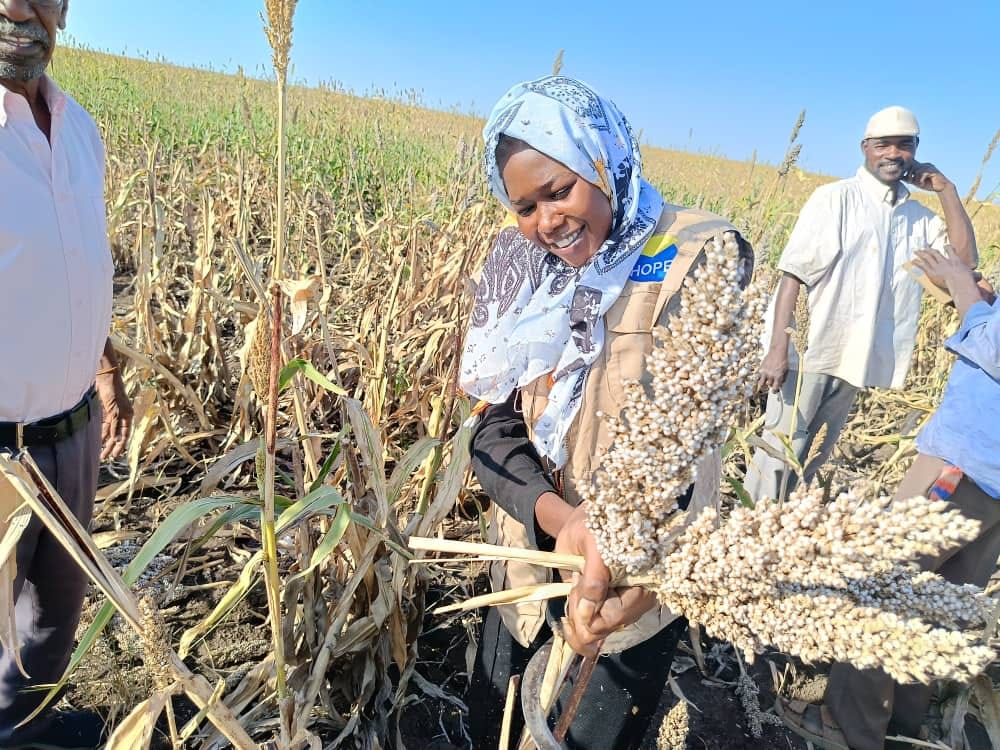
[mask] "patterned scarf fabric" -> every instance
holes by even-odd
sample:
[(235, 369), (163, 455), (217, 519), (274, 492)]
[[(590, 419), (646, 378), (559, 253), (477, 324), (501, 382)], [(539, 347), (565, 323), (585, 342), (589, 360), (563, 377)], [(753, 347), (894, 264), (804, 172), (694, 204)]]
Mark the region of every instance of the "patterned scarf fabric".
[(513, 86), (497, 103), (484, 130), (486, 173), (493, 194), (510, 210), (511, 206), (494, 153), (501, 133), (517, 139), (562, 164), (602, 190), (610, 200), (613, 215), (610, 236), (587, 265), (576, 269), (524, 237), (514, 226), (501, 230), (483, 269), (460, 368), (460, 386), (469, 394), (488, 403), (503, 403), (515, 388), (522, 388), (548, 372), (552, 383), (547, 407), (534, 427), (534, 446), (559, 469), (567, 462), (567, 436), (581, 401), (586, 374), (602, 350), (605, 338), (604, 315), (622, 292), (641, 249), (654, 230), (664, 205), (659, 193), (642, 178), (639, 148), (628, 122), (615, 106), (583, 83), (566, 77), (551, 76)]

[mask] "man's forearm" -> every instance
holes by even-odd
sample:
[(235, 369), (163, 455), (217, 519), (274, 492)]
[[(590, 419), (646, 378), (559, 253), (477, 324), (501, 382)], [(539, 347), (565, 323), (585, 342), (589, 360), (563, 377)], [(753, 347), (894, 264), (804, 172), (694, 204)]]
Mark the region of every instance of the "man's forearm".
[(784, 273), (780, 282), (776, 296), (773, 329), (768, 351), (787, 351), (789, 337), (785, 330), (790, 326), (801, 285), (801, 280), (788, 273)]
[(971, 272), (949, 276), (946, 283), (960, 318), (964, 318), (970, 307), (984, 299), (980, 289)]
[(98, 372), (107, 372), (118, 368), (118, 360), (110, 336), (106, 341), (104, 347), (99, 363)]
[(954, 184), (950, 183), (947, 187), (938, 194), (941, 203), (948, 232), (949, 242), (963, 262), (970, 268), (975, 268), (978, 264), (978, 254), (973, 226)]

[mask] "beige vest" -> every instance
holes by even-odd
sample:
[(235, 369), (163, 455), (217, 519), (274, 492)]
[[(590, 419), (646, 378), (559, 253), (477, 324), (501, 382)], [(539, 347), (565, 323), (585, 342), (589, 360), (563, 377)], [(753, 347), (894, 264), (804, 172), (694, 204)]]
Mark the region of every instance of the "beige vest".
[[(588, 480), (610, 442), (605, 422), (596, 413), (619, 414), (624, 406), (624, 381), (637, 379), (648, 387), (651, 380), (644, 363), (654, 345), (653, 328), (666, 325), (667, 316), (675, 310), (680, 298), (676, 294), (710, 239), (734, 228), (727, 221), (707, 212), (667, 204), (653, 235), (643, 250), (643, 256), (655, 259), (658, 249), (676, 245), (676, 254), (662, 282), (630, 280), (605, 316), (606, 334), (602, 351), (587, 373), (582, 404), (568, 436), (569, 458), (562, 474), (564, 499), (574, 506), (581, 502), (575, 486)], [(503, 623), (523, 646), (527, 646), (537, 635), (545, 619), (545, 601), (500, 606)], [(618, 652), (649, 638), (677, 617), (662, 607), (647, 612), (638, 622), (610, 636), (602, 647), (605, 652)], [(494, 591), (552, 581), (552, 571), (526, 563), (497, 561), (490, 564), (491, 581)], [(488, 540), (492, 543), (524, 548), (531, 547), (525, 527), (493, 502), (488, 513)], [(700, 464), (690, 509), (699, 509), (718, 502), (721, 464), (718, 452), (711, 453)], [(543, 411), (547, 401), (548, 379), (545, 375), (521, 390), (521, 398), (525, 420), (530, 429)]]

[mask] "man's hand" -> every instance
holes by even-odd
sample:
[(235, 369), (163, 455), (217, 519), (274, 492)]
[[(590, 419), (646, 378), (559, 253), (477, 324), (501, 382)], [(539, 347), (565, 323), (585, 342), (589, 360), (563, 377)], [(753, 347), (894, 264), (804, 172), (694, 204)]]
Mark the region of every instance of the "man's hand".
[(946, 256), (931, 248), (915, 251), (913, 263), (925, 273), (931, 282), (944, 289), (950, 289), (951, 284), (957, 279), (967, 277), (974, 282), (976, 281), (973, 271), (953, 252)]
[(909, 166), (905, 180), (919, 189), (941, 193), (953, 184), (932, 164), (918, 162), (914, 160)]
[(787, 347), (779, 349), (771, 349), (762, 360), (758, 377), (760, 387), (768, 389), (773, 392), (779, 392), (786, 378), (788, 370), (788, 356)]
[(977, 283), (977, 274), (966, 265), (965, 261), (948, 247), (949, 253), (947, 257), (933, 249), (919, 250), (915, 252), (913, 261), (914, 265), (921, 269), (933, 283), (948, 290), (959, 314), (963, 318), (970, 307), (980, 301), (989, 298)]
[(116, 458), (124, 453), (132, 425), (133, 415), (132, 406), (126, 392), (125, 386), (119, 370), (115, 368), (109, 372), (104, 372), (96, 376), (96, 390), (102, 406), (102, 443), (101, 460)]
[(604, 639), (613, 632), (635, 622), (656, 603), (655, 595), (641, 588), (626, 588), (613, 590), (609, 595), (610, 572), (600, 556), (594, 537), (586, 526), (587, 511), (583, 504), (574, 509), (556, 538), (555, 552), (584, 556), (585, 561), (582, 573), (572, 575), (573, 587), (566, 602), (565, 638), (576, 652), (584, 656), (596, 656)]

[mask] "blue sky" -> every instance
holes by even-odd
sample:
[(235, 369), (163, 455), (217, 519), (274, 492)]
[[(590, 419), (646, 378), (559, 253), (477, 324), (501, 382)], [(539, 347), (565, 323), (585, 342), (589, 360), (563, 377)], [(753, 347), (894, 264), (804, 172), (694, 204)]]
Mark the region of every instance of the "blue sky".
[[(891, 3), (845, 2), (678, 2), (646, 0), (619, 2), (411, 2), (300, 0), (295, 16), (294, 78), (302, 82), (335, 81), (354, 91), (418, 92), (425, 105), (486, 116), (492, 103), (514, 82), (548, 73), (558, 49), (565, 49), (563, 72), (589, 82), (618, 104), (647, 143), (745, 159), (754, 151), (772, 164), (780, 160), (798, 112), (807, 109), (801, 164), (807, 170), (846, 177), (860, 164), (859, 139), (868, 116), (885, 105), (900, 104), (916, 111), (923, 132), (917, 158), (933, 162), (966, 193), (989, 142), (1000, 125), (1000, 62), (995, 34), (1000, 25), (1000, 2), (993, 0)], [(249, 74), (269, 75), (270, 55), (258, 18), (263, 0), (72, 0), (67, 31), (81, 44), (101, 50), (233, 71), (241, 64)], [(1000, 184), (1000, 153), (986, 171), (980, 198)]]

